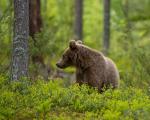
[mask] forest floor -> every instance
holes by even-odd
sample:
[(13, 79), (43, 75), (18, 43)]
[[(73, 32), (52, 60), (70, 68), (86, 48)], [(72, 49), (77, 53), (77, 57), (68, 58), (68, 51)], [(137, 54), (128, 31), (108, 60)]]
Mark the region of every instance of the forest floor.
[(84, 120), (82, 119), (89, 120), (101, 120), (99, 119), (106, 120), (150, 120), (149, 116), (150, 112), (150, 106), (149, 91), (137, 88), (131, 87), (120, 87), (119, 89), (113, 90), (110, 89), (101, 94), (95, 89), (89, 87), (85, 85), (79, 86), (78, 84), (74, 84), (67, 87), (64, 84), (64, 80), (59, 79), (47, 82), (43, 80), (38, 80), (35, 82), (31, 82), (30, 80), (24, 79), (20, 81), (16, 82), (10, 82), (8, 78), (1, 76), (0, 79), (0, 119), (4, 120), (7, 119), (14, 120), (12, 119), (19, 120), (34, 119), (57, 120)]

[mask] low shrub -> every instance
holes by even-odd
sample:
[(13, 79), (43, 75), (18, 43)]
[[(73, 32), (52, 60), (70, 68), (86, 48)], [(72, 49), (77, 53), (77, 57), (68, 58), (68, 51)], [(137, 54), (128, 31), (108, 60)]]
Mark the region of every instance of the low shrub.
[(77, 84), (72, 85), (69, 87), (65, 88), (63, 84), (62, 80), (55, 80), (47, 82), (43, 80), (38, 80), (35, 82), (31, 82), (30, 80), (24, 79), (20, 81), (10, 82), (8, 78), (0, 76), (0, 81), (0, 119), (13, 119), (17, 120), (24, 119), (72, 119), (76, 118), (81, 119), (95, 119), (114, 120), (126, 119), (124, 120), (133, 119), (137, 119), (148, 120), (150, 112), (150, 105), (149, 94), (143, 90), (131, 87), (122, 88), (114, 90), (110, 89), (101, 94), (95, 89), (89, 87), (85, 85), (80, 86)]

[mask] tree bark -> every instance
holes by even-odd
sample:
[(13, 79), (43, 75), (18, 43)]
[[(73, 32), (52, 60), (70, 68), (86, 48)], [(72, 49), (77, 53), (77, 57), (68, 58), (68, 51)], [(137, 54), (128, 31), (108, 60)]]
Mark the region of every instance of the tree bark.
[[(34, 47), (37, 47), (40, 52), (40, 48), (37, 45), (36, 43), (38, 42), (36, 41), (35, 36), (36, 34), (41, 32), (42, 24), (41, 11), (41, 7), (40, 0), (30, 0), (29, 3), (29, 19), (30, 31), (29, 33), (32, 38), (33, 41), (34, 39)], [(50, 68), (46, 66), (46, 64), (44, 62), (44, 57), (40, 54), (35, 54), (37, 55), (33, 55), (31, 56), (32, 60), (32, 63), (37, 67), (34, 72), (33, 75), (33, 79), (37, 78), (34, 76), (38, 76), (39, 74), (45, 78), (43, 79), (48, 79), (48, 76), (50, 72), (49, 73), (50, 69)]]
[(77, 40), (82, 40), (83, 34), (82, 33), (83, 29), (82, 31), (83, 27), (83, 0), (75, 0), (75, 22), (74, 26), (75, 38)]
[[(122, 8), (125, 19), (125, 26), (124, 33), (126, 33), (124, 36), (124, 47), (123, 45), (124, 50), (128, 51), (129, 47), (129, 43), (130, 42), (130, 44), (133, 44), (132, 31), (132, 24), (130, 19), (129, 16), (130, 9), (129, 8), (129, 0), (125, 0), (123, 5), (123, 2), (122, 4)], [(131, 40), (129, 41), (127, 40)]]
[(29, 5), (28, 0), (14, 0), (14, 29), (13, 46), (12, 55), (11, 72), (11, 79), (14, 80), (18, 80), (22, 77), (27, 77), (28, 75), (28, 47), (29, 29)]
[(109, 50), (110, 44), (110, 8), (111, 0), (104, 0), (104, 24), (103, 33), (104, 31), (103, 36), (103, 50), (104, 54), (106, 54), (107, 55)]
[[(32, 38), (34, 41), (34, 47), (37, 47), (36, 44), (35, 34), (41, 32), (42, 25), (42, 21), (40, 11), (40, 0), (30, 0), (29, 3), (29, 26), (30, 30), (29, 33)], [(44, 64), (44, 61), (42, 56), (38, 55), (33, 55), (32, 58), (32, 62), (35, 63), (40, 63)]]
[(30, 35), (33, 39), (34, 37), (34, 35), (39, 32), (41, 31), (42, 25), (42, 21), (40, 11), (40, 0), (30, 0), (29, 3), (29, 18), (30, 22), (29, 20), (30, 30)]

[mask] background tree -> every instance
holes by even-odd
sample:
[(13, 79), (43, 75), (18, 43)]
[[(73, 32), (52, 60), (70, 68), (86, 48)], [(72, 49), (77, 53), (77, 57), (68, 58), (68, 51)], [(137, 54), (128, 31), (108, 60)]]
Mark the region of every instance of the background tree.
[(104, 31), (103, 36), (103, 52), (106, 54), (108, 54), (108, 52), (110, 44), (110, 8), (111, 0), (105, 0), (103, 1), (104, 3), (104, 24), (103, 33)]
[(40, 32), (42, 27), (42, 20), (40, 11), (41, 5), (40, 4), (40, 0), (30, 0), (29, 3), (29, 19), (30, 31), (29, 32), (31, 33), (29, 33), (31, 37), (35, 40), (34, 38), (35, 36), (34, 37), (35, 34)]
[[(30, 31), (29, 33), (32, 38), (34, 47), (40, 51), (40, 47), (38, 46), (38, 42), (36, 38), (36, 34), (40, 33), (42, 28), (42, 24), (41, 11), (41, 5), (40, 0), (30, 0), (29, 3), (29, 25)], [(42, 54), (34, 54), (31, 56), (32, 62), (35, 66), (36, 64), (36, 69), (34, 69), (34, 78), (39, 74), (43, 76), (46, 79), (48, 79), (48, 73), (49, 69), (48, 71), (47, 67), (44, 62), (44, 56), (43, 58)], [(41, 72), (42, 70), (42, 74)]]
[(82, 40), (83, 34), (82, 36), (83, 31), (82, 33), (83, 29), (83, 0), (75, 0), (75, 20), (74, 29), (75, 35), (75, 39), (80, 40)]
[(12, 56), (11, 73), (11, 79), (13, 80), (17, 80), (21, 77), (27, 77), (28, 73), (28, 46), (29, 28), (29, 7), (28, 0), (14, 0), (14, 32), (13, 45)]
[(123, 48), (126, 50), (128, 50), (129, 45), (132, 45), (133, 41), (132, 36), (132, 22), (131, 22), (129, 14), (130, 10), (129, 4), (129, 0), (124, 0), (124, 2), (122, 2), (122, 9), (125, 21), (125, 27), (124, 31), (126, 34), (124, 36), (124, 42), (123, 46), (124, 44)]

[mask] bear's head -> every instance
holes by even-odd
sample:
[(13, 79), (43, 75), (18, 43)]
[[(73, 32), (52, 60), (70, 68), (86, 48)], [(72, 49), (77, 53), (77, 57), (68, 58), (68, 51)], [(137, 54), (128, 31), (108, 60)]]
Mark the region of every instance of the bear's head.
[(77, 40), (79, 41), (71, 40), (69, 43), (69, 47), (67, 48), (63, 54), (61, 59), (56, 63), (56, 66), (60, 68), (65, 68), (69, 66), (77, 66), (78, 61), (80, 57), (78, 53), (79, 53), (80, 47), (82, 43), (82, 41)]

